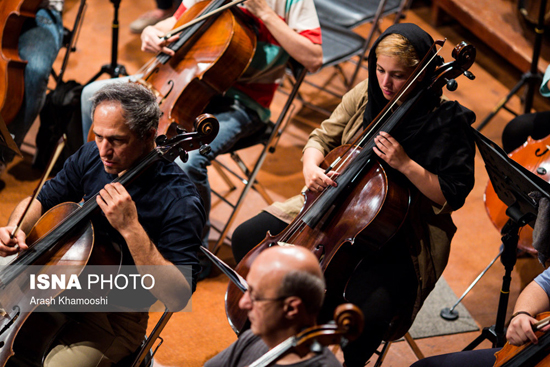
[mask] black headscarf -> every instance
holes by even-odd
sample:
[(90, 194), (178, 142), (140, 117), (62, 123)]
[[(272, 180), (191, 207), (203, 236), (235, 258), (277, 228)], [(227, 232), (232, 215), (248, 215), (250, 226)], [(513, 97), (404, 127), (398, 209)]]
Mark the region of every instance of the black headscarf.
[[(470, 125), (475, 121), (475, 114), (457, 102), (448, 102), (440, 105), (441, 91), (433, 91), (424, 94), (407, 115), (395, 131), (391, 131), (391, 135), (402, 145), (409, 157), (429, 171), (437, 175), (444, 195), (451, 207), (456, 210), (463, 205), (466, 197), (473, 187), (474, 183), (474, 165), (475, 147)], [(418, 56), (421, 60), (430, 51), (433, 41), (432, 37), (415, 24), (404, 24), (391, 25), (375, 42), (368, 57), (369, 78), (368, 83), (368, 100), (364, 116), (363, 126), (367, 127), (388, 102), (381, 91), (376, 75), (376, 67), (377, 59), (375, 50), (381, 40), (388, 35), (396, 33), (401, 35), (408, 39), (416, 50)], [(426, 70), (425, 76), (408, 98), (425, 89), (431, 78), (438, 63), (432, 63)]]
[[(369, 76), (368, 83), (368, 101), (365, 112), (364, 117), (363, 127), (366, 128), (370, 122), (374, 119), (385, 106), (388, 101), (384, 96), (377, 79), (376, 74), (377, 57), (376, 52), (376, 48), (382, 39), (391, 34), (399, 34), (406, 38), (413, 46), (420, 60), (427, 54), (434, 42), (431, 36), (416, 25), (411, 23), (401, 23), (389, 27), (375, 42), (372, 47), (368, 57), (368, 72)], [(414, 93), (417, 93), (429, 81), (430, 77), (435, 69), (436, 65), (433, 61), (428, 68), (422, 82), (417, 85)], [(417, 104), (425, 107), (423, 108), (416, 107), (414, 112), (409, 113), (409, 116), (414, 116), (423, 115), (427, 112), (427, 108), (433, 108), (433, 102), (429, 101)], [(435, 50), (431, 50), (431, 55), (435, 54)], [(434, 95), (431, 99), (435, 99)]]

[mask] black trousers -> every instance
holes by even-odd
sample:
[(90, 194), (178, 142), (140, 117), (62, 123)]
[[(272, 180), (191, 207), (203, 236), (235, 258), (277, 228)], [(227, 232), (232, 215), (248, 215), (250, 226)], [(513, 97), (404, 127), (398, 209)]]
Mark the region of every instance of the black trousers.
[(550, 111), (540, 112), (520, 115), (513, 119), (508, 123), (503, 131), (502, 138), (503, 148), (507, 154), (511, 152), (522, 145), (530, 135), (534, 140), (539, 140), (544, 138), (550, 134)]
[[(411, 259), (402, 236), (397, 235), (394, 239), (380, 250), (373, 252), (366, 251), (364, 257), (355, 270), (346, 288), (345, 298), (356, 305), (362, 310), (365, 320), (363, 333), (358, 339), (350, 343), (343, 349), (346, 365), (352, 367), (364, 366), (381, 342), (393, 323), (399, 318), (404, 319), (410, 318), (412, 307), (416, 298), (417, 280)], [(274, 235), (279, 233), (286, 228), (287, 224), (268, 213), (263, 212), (243, 223), (234, 231), (232, 239), (232, 248), (236, 261), (240, 261), (247, 253), (264, 239), (268, 230)]]

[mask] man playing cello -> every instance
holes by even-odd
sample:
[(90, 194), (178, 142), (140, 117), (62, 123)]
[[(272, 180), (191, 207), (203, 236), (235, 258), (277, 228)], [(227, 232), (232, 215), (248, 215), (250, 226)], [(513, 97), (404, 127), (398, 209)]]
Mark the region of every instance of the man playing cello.
[[(204, 367), (234, 367), (247, 366), (278, 345), (303, 330), (316, 324), (316, 318), (323, 302), (325, 287), (323, 275), (316, 257), (307, 248), (296, 246), (274, 246), (261, 253), (254, 261), (247, 276), (248, 289), (239, 302), (239, 307), (247, 312), (252, 328), (244, 332), (237, 341), (206, 363)], [(315, 366), (341, 366), (336, 357), (324, 346), (321, 353), (310, 353), (303, 357), (291, 352), (277, 361), (277, 365), (290, 365), (298, 367)]]
[[(165, 269), (164, 278), (155, 280), (161, 286), (151, 291), (149, 307), (157, 298), (171, 310), (178, 311), (185, 307), (195, 287), (197, 274), (199, 269), (197, 255), (205, 214), (196, 190), (188, 178), (174, 163), (161, 160), (156, 162), (142, 175), (133, 181), (127, 189), (118, 182), (110, 183), (118, 176), (133, 166), (153, 150), (160, 111), (155, 97), (147, 88), (135, 83), (119, 83), (106, 86), (95, 94), (92, 101), (93, 107), (95, 141), (87, 143), (66, 161), (62, 171), (46, 183), (37, 198), (30, 207), (30, 211), (13, 240), (10, 236), (30, 199), (25, 199), (14, 210), (6, 227), (0, 228), (0, 255), (5, 256), (15, 254), (28, 247), (25, 241), (26, 235), (43, 213), (60, 203), (85, 201), (99, 193), (96, 200), (100, 209), (90, 216), (95, 230), (121, 245), (123, 265), (159, 265)], [(78, 314), (78, 324), (73, 328), (66, 328), (45, 360), (45, 366), (109, 366), (135, 351), (145, 337), (148, 312), (114, 312), (108, 313), (88, 312)], [(193, 281), (188, 281), (176, 265), (193, 267)]]

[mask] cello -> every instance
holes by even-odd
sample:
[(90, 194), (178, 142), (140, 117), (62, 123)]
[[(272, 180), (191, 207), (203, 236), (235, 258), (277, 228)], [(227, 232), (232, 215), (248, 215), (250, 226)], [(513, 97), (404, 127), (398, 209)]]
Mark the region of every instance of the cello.
[[(335, 179), (337, 187), (329, 186), (318, 194), (306, 190), (306, 202), (300, 213), (283, 232), (276, 236), (268, 235), (264, 241), (246, 255), (235, 269), (244, 277), (257, 254), (269, 246), (289, 244), (304, 246), (310, 249), (318, 258), (327, 283), (325, 300), (319, 321), (327, 320), (333, 309), (345, 300), (345, 289), (353, 271), (362, 258), (362, 248), (377, 250), (397, 233), (405, 221), (414, 200), (410, 188), (396, 173), (386, 169), (375, 157), (373, 150), (375, 136), (381, 131), (391, 132), (395, 130), (419, 100), (429, 93), (439, 94), (441, 87), (463, 73), (473, 64), (475, 57), (475, 47), (462, 43), (453, 50), (456, 61), (442, 65), (425, 82), (426, 87), (404, 101), (396, 108), (397, 102), (409, 90), (403, 89), (391, 100), (352, 146), (342, 146), (331, 152), (325, 159), (325, 172), (334, 171), (339, 173)], [(237, 307), (238, 292), (231, 283), (226, 294), (226, 310), (230, 324), (237, 333), (243, 329), (247, 318)], [(426, 70), (429, 51), (405, 85), (410, 86)], [(442, 45), (443, 41), (437, 41), (435, 45)]]
[(550, 312), (545, 312), (535, 316), (538, 322), (533, 325), (533, 329), (538, 340), (537, 345), (530, 342), (520, 346), (516, 346), (512, 345), (507, 342), (503, 348), (495, 354), (496, 359), (494, 367), (546, 367), (550, 366), (550, 333), (540, 330), (547, 326), (550, 321)]
[[(159, 132), (170, 136), (174, 134), (176, 124), (188, 131), (192, 130), (194, 117), (201, 113), (213, 96), (224, 93), (244, 72), (252, 59), (256, 46), (256, 37), (252, 29), (240, 18), (239, 10), (226, 10), (194, 24), (183, 31), (177, 40), (166, 46), (176, 52), (173, 57), (161, 52), (137, 73), (144, 75), (137, 81), (147, 86), (156, 94), (163, 114), (159, 122)], [(226, 0), (201, 1), (187, 10), (178, 20), (175, 27), (191, 22), (198, 16), (214, 12), (224, 4)]]
[(0, 23), (2, 26), (0, 36), (0, 77), (3, 81), (0, 85), (0, 113), (7, 125), (13, 120), (19, 111), (24, 97), (24, 70), (27, 63), (19, 58), (18, 41), (24, 21), (35, 16), (35, 14), (42, 0), (2, 0), (0, 3)]
[[(47, 211), (35, 225), (27, 237), (28, 249), (20, 252), (18, 257), (0, 271), (0, 312), (3, 317), (0, 318), (0, 366), (4, 365), (9, 357), (13, 355), (13, 343), (21, 327), (38, 305), (36, 302), (32, 302), (33, 297), (42, 299), (57, 296), (62, 290), (52, 286), (47, 289), (29, 286), (29, 272), (36, 270), (29, 265), (41, 266), (41, 272), (48, 271), (54, 274), (61, 272), (67, 276), (79, 275), (86, 265), (121, 265), (120, 255), (112, 246), (95, 243), (94, 232), (89, 220), (91, 215), (99, 209), (96, 198), (100, 194), (96, 194), (82, 205), (75, 203), (62, 203)], [(172, 161), (193, 149), (201, 149), (215, 138), (219, 128), (217, 121), (212, 115), (203, 115), (196, 119), (196, 132), (180, 134), (170, 139), (165, 136), (159, 136), (156, 141), (157, 147), (140, 160), (135, 165), (118, 176), (114, 181), (126, 186), (130, 184), (156, 162), (162, 159)]]
[[(510, 153), (509, 157), (547, 182), (550, 182), (550, 136), (543, 139), (534, 140), (530, 137), (523, 145)], [(487, 213), (493, 224), (500, 232), (509, 218), (506, 214), (507, 206), (498, 197), (490, 180), (487, 185), (484, 197), (485, 205)], [(524, 226), (519, 234), (518, 248), (532, 255), (536, 256), (537, 252), (532, 245), (532, 237), (533, 229), (529, 226)]]

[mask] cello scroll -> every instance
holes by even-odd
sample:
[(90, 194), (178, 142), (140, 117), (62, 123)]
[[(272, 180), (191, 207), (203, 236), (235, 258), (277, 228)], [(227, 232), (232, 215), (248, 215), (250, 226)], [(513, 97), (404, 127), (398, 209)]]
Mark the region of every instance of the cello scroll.
[(358, 307), (349, 303), (339, 305), (335, 310), (334, 315), (334, 323), (330, 323), (311, 327), (303, 331), (297, 335), (289, 338), (265, 354), (248, 367), (265, 367), (273, 364), (279, 359), (289, 353), (293, 352), (297, 354), (301, 357), (304, 357), (311, 352), (321, 353), (321, 346), (334, 345), (339, 344), (344, 345), (349, 341), (355, 340), (363, 332), (363, 315)]

